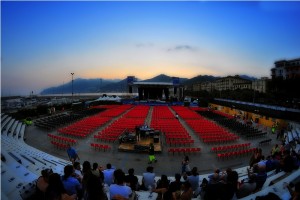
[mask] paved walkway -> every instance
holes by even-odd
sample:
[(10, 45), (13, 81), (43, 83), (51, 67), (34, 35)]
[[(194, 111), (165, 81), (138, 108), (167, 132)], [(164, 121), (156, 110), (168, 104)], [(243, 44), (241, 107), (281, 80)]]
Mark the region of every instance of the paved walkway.
[[(92, 134), (84, 139), (78, 139), (78, 143), (75, 147), (79, 154), (81, 163), (86, 160), (90, 161), (91, 163), (98, 162), (100, 166), (105, 166), (108, 162), (117, 168), (120, 168), (126, 172), (127, 172), (129, 168), (134, 168), (136, 174), (142, 174), (148, 165), (148, 155), (141, 153), (118, 152), (118, 143), (113, 144), (111, 143), (106, 143), (112, 146), (112, 150), (107, 152), (100, 151), (96, 151), (90, 147), (90, 143), (95, 141)], [(208, 145), (199, 140), (195, 133), (187, 125), (182, 119), (179, 119), (183, 126), (184, 126), (195, 141), (194, 146), (202, 149), (202, 153), (197, 153), (189, 154), (191, 165), (191, 167), (197, 166), (201, 174), (210, 173), (216, 168), (225, 169), (228, 167), (235, 168), (246, 166), (249, 162), (250, 156), (246, 156), (222, 161), (217, 160), (216, 154), (210, 151), (211, 147), (218, 145)], [(63, 159), (68, 159), (66, 151), (62, 150), (57, 150), (50, 142), (47, 133), (56, 134), (56, 130), (52, 131), (47, 131), (34, 126), (30, 126), (26, 128), (25, 137), (27, 138), (26, 143), (36, 148)], [(158, 162), (153, 164), (156, 175), (159, 176), (163, 174), (170, 176), (174, 176), (175, 173), (181, 173), (181, 162), (184, 156), (183, 154), (177, 155), (179, 154), (172, 155), (167, 152), (168, 147), (164, 142), (163, 147), (163, 152), (156, 155)], [(246, 140), (242, 138), (235, 142), (229, 144), (235, 144), (248, 142), (248, 141), (252, 143), (251, 147), (257, 147), (258, 142), (265, 139), (272, 138), (272, 144), (262, 146), (264, 156), (265, 155), (269, 155), (271, 148), (276, 143), (280, 143), (276, 139), (276, 135), (272, 135), (268, 134), (267, 136), (256, 139)], [(97, 132), (104, 128), (100, 127)]]

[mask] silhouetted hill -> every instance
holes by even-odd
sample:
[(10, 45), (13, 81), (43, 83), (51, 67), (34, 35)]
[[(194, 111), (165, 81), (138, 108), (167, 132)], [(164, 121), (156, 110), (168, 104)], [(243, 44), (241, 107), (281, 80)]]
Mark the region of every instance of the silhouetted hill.
[[(103, 93), (116, 92), (114, 93), (123, 92), (128, 92), (127, 82), (127, 78), (122, 80), (114, 79), (116, 80), (106, 79), (84, 79), (78, 78), (80, 79), (75, 79), (73, 83), (74, 93), (96, 93), (98, 92)], [(45, 89), (41, 92), (42, 95), (47, 94), (61, 94), (72, 93), (72, 81), (68, 82), (68, 83), (54, 87), (52, 87)], [(217, 77), (206, 75), (200, 75), (190, 79), (184, 78), (179, 78), (180, 84), (185, 85), (190, 85), (203, 82), (209, 81), (213, 81), (221, 77)], [(137, 77), (137, 80), (144, 82), (165, 82), (172, 83), (172, 77), (168, 76), (164, 74), (159, 75), (154, 77), (150, 79), (144, 80), (139, 80)], [(246, 75), (241, 75), (240, 77), (250, 80), (254, 80), (254, 77), (250, 77)]]
[[(109, 87), (108, 85), (115, 84), (113, 83), (117, 83), (121, 80), (115, 79), (116, 80), (106, 79), (84, 79), (78, 78), (80, 79), (75, 79), (73, 83), (73, 89), (74, 93), (89, 93), (102, 92), (104, 88)], [(70, 80), (70, 82), (57, 86), (44, 89), (41, 93), (42, 95), (47, 94), (57, 94), (72, 93), (72, 83)]]
[[(161, 74), (157, 76), (150, 79), (144, 80), (140, 82), (170, 82), (174, 81), (171, 79), (173, 78), (164, 74)], [(189, 79), (186, 78), (179, 78), (179, 82), (182, 83), (186, 81), (187, 80)]]
[(208, 81), (214, 81), (218, 78), (219, 78), (221, 77), (216, 77), (208, 75), (200, 75), (193, 78), (189, 79), (188, 79), (182, 83), (185, 85), (191, 85), (193, 84), (200, 83)]
[(241, 78), (246, 79), (252, 81), (258, 79), (256, 77), (252, 77), (247, 75), (239, 75)]

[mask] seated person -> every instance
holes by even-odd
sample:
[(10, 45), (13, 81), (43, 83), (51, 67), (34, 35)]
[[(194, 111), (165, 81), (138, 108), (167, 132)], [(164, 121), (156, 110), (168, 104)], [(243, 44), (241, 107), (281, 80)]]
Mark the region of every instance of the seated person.
[(157, 200), (164, 199), (166, 199), (165, 194), (168, 191), (169, 187), (169, 181), (166, 175), (162, 175), (161, 177), (162, 178), (157, 181), (157, 187), (152, 191), (158, 193)]
[(132, 192), (131, 188), (127, 186), (124, 184), (125, 178), (125, 173), (120, 169), (118, 169), (114, 171), (114, 184), (111, 184), (109, 188), (110, 198), (112, 200), (127, 199), (131, 196)]
[(63, 184), (67, 194), (70, 195), (74, 195), (78, 196), (81, 193), (82, 187), (79, 181), (74, 176), (74, 169), (72, 165), (66, 165), (64, 168), (64, 175), (62, 177), (62, 182)]
[(142, 185), (142, 189), (145, 190), (149, 190), (150, 186), (152, 190), (154, 187), (155, 189), (155, 173), (153, 173), (153, 169), (154, 169), (152, 166), (148, 166), (146, 170), (148, 172), (144, 173), (143, 172)]
[(41, 198), (41, 199), (45, 197), (45, 195), (44, 197), (47, 188), (49, 184), (48, 185), (49, 177), (53, 172), (51, 169), (45, 169), (41, 171), (41, 173), (42, 177), (41, 175), (37, 180), (36, 185), (36, 194), (37, 198)]
[(256, 175), (254, 174), (248, 174), (248, 180), (244, 181), (244, 179), (239, 186), (238, 184), (238, 190), (236, 194), (238, 198), (242, 198), (247, 196), (251, 194), (255, 191), (256, 187)]
[(209, 180), (208, 184), (214, 184), (220, 181), (220, 177), (219, 173), (220, 175), (220, 170), (218, 169), (216, 169), (213, 174), (212, 174), (208, 176)]
[(191, 185), (192, 189), (194, 193), (194, 197), (198, 196), (200, 193), (200, 176), (199, 176), (197, 167), (193, 167), (192, 172), (191, 170), (191, 175), (189, 176), (187, 176), (187, 180)]
[(261, 189), (267, 178), (267, 174), (264, 168), (258, 168), (258, 173), (256, 174), (256, 178), (255, 180), (256, 184), (256, 188), (255, 190), (257, 191)]
[(178, 195), (178, 192), (176, 196), (175, 194), (175, 200), (191, 200), (193, 196), (193, 191), (190, 183), (188, 182), (184, 182), (182, 185), (182, 190)]
[(113, 174), (115, 170), (113, 169), (110, 163), (108, 163), (105, 170), (103, 170), (104, 179), (104, 183), (108, 185), (109, 187), (113, 182)]
[(131, 168), (128, 171), (128, 175), (125, 176), (125, 181), (130, 188), (134, 191), (139, 190), (139, 187), (138, 180), (137, 176), (134, 175), (134, 170), (135, 169)]
[(172, 199), (173, 193), (174, 193), (181, 190), (181, 185), (182, 187), (183, 182), (181, 182), (181, 175), (177, 173), (176, 175), (175, 173), (175, 181), (174, 181), (170, 183), (168, 191), (166, 192), (164, 197), (166, 197), (163, 199)]

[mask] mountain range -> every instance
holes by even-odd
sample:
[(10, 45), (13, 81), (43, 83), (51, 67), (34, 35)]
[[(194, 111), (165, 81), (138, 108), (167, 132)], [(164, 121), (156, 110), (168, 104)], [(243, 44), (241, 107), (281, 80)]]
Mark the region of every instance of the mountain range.
[[(115, 93), (126, 92), (128, 91), (127, 82), (127, 78), (122, 80), (118, 79), (100, 79), (102, 78), (94, 79), (86, 79), (78, 78), (73, 81), (73, 91), (76, 95), (76, 93)], [(42, 95), (51, 94), (59, 94), (72, 93), (72, 81), (62, 85), (51, 87), (44, 89), (41, 93)], [(213, 81), (222, 77), (217, 77), (206, 75), (200, 75), (190, 79), (186, 78), (179, 78), (179, 83), (183, 85), (191, 85), (197, 83), (208, 81)], [(164, 74), (159, 75), (154, 77), (150, 79), (142, 80), (135, 78), (142, 82), (167, 82), (172, 83), (172, 77), (168, 76)], [(246, 79), (251, 80), (255, 80), (256, 78), (245, 75), (240, 75), (240, 77)]]

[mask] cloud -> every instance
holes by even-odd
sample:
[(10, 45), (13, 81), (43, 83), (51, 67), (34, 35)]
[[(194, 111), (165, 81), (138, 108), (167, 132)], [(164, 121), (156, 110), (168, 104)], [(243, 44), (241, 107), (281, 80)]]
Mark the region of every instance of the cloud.
[(168, 52), (172, 52), (183, 51), (197, 51), (197, 48), (194, 47), (189, 45), (177, 45), (177, 46), (167, 49)]

